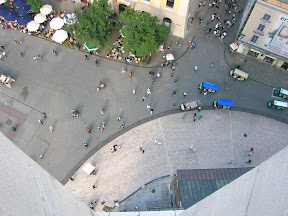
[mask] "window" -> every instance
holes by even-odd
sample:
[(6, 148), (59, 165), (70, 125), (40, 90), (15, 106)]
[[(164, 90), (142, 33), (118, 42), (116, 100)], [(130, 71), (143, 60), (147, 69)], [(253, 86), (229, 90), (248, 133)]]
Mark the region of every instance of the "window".
[(269, 20), (271, 17), (271, 16), (267, 14), (266, 13), (263, 17), (264, 20), (269, 21)]
[(255, 35), (253, 35), (251, 39), (251, 42), (256, 43), (259, 37)]
[(166, 5), (168, 7), (169, 7), (173, 8), (174, 6), (174, 0), (167, 0)]
[(163, 23), (171, 29), (172, 22), (171, 19), (167, 18), (163, 18)]
[(264, 30), (265, 26), (266, 25), (259, 24), (259, 26), (258, 26), (257, 30), (262, 31)]

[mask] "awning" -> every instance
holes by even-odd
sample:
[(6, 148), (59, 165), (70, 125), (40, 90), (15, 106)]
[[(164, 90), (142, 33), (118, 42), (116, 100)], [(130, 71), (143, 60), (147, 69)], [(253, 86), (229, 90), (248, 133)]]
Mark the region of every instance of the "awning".
[(218, 85), (207, 82), (204, 82), (203, 87), (217, 91), (218, 91), (219, 87)]
[(171, 54), (166, 54), (166, 60), (169, 61), (173, 61), (174, 60), (174, 56)]
[(96, 167), (89, 163), (86, 163), (82, 168), (86, 173), (90, 175), (93, 171), (94, 173), (94, 171), (96, 168)]
[(226, 106), (233, 107), (233, 101), (226, 100), (220, 99), (218, 99), (218, 104), (222, 106)]
[(259, 51), (252, 49), (249, 50), (252, 51), (256, 53), (261, 53)]
[(96, 46), (92, 45), (87, 42), (84, 44), (84, 45), (89, 52), (94, 50), (98, 50), (98, 48)]

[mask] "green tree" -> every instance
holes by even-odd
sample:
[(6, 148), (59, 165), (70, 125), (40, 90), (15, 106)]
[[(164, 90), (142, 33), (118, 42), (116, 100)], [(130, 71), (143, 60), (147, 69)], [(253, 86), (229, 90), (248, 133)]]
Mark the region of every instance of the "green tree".
[(88, 42), (90, 45), (97, 46), (98, 49), (103, 49), (105, 43), (109, 37), (108, 32), (111, 27), (111, 23), (116, 21), (108, 17), (114, 13), (109, 7), (107, 0), (95, 0), (90, 7), (86, 9), (81, 12), (77, 11), (76, 16), (79, 22), (69, 26), (65, 27), (65, 30), (71, 34), (75, 33), (76, 40), (81, 44)]
[(171, 30), (164, 24), (158, 24), (160, 20), (156, 16), (152, 16), (150, 13), (140, 11), (136, 11), (128, 7), (125, 11), (120, 14), (120, 22), (124, 24), (123, 33), (124, 37), (123, 40), (123, 44), (126, 52), (132, 50), (136, 51), (137, 56), (147, 56), (151, 54), (157, 50), (160, 44), (165, 42), (167, 37)]
[(38, 12), (39, 12), (42, 5), (41, 0), (26, 0), (26, 2), (29, 6), (30, 4), (32, 8), (31, 7), (32, 11), (33, 11), (37, 13)]

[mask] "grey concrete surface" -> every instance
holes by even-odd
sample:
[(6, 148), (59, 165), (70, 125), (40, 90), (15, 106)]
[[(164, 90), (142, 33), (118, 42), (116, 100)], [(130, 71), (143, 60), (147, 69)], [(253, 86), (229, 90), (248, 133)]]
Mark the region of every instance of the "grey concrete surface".
[[(214, 110), (216, 111), (201, 111), (202, 119), (193, 122), (194, 112), (181, 113), (165, 116), (148, 122), (132, 129), (109, 143), (98, 151), (87, 161), (96, 167), (96, 175), (88, 175), (81, 168), (74, 174), (75, 181), (68, 181), (65, 186), (80, 199), (88, 204), (92, 201), (99, 201), (95, 211), (102, 211), (103, 207), (100, 202), (105, 201), (105, 205), (113, 206), (115, 200), (121, 201), (150, 181), (163, 176), (176, 174), (176, 169), (195, 169), (256, 166), (287, 146), (287, 133), (288, 125), (272, 119), (257, 115), (241, 112)], [(137, 205), (141, 211), (146, 211), (149, 207), (149, 201), (160, 199), (145, 190), (149, 185), (142, 188), (134, 198), (112, 211), (120, 211), (124, 209), (128, 211), (134, 211)], [(122, 146), (114, 154), (109, 151), (116, 144)], [(163, 192), (161, 183), (152, 188)], [(254, 147), (254, 156), (248, 156), (251, 147)], [(196, 148), (196, 153), (190, 150), (191, 144)], [(139, 151), (140, 146), (145, 150), (144, 154)], [(246, 163), (249, 159), (253, 160), (250, 166)], [(161, 145), (155, 144), (154, 139), (160, 141)], [(234, 160), (232, 164), (226, 165), (230, 160)], [(93, 189), (93, 185), (97, 185), (97, 189)], [(163, 203), (158, 206), (163, 207)]]
[[(135, 67), (130, 65), (125, 67), (134, 72), (133, 78), (129, 79), (128, 74), (121, 74), (122, 64), (103, 57), (98, 68), (94, 66), (94, 56), (88, 61), (84, 61), (84, 53), (36, 37), (32, 37), (16, 31), (8, 31), (0, 30), (0, 43), (4, 44), (8, 57), (1, 61), (1, 72), (14, 77), (16, 81), (11, 89), (1, 86), (1, 104), (8, 100), (13, 104), (10, 108), (26, 116), (25, 120), (19, 127), (11, 140), (33, 159), (60, 181), (64, 179), (75, 165), (92, 149), (119, 131), (119, 127), (122, 123), (126, 127), (146, 118), (150, 115), (145, 105), (151, 105), (156, 115), (173, 109), (172, 104), (176, 102), (177, 108), (185, 100), (200, 97), (202, 105), (210, 106), (214, 100), (220, 98), (233, 100), (236, 107), (249, 109), (288, 120), (287, 110), (281, 111), (266, 109), (266, 103), (272, 99), (272, 87), (279, 87), (288, 88), (287, 83), (288, 73), (275, 68), (267, 64), (239, 55), (227, 56), (227, 48), (230, 42), (234, 40), (236, 26), (229, 28), (227, 38), (222, 42), (216, 38), (207, 39), (202, 30), (212, 11), (207, 12), (207, 17), (204, 18), (205, 10), (203, 10), (203, 22), (200, 26), (194, 22), (187, 37), (181, 41), (183, 45), (180, 51), (176, 45), (177, 38), (170, 36), (167, 43), (171, 43), (171, 51), (177, 59), (183, 54), (188, 44), (188, 40), (194, 36), (197, 44), (196, 49), (189, 50), (177, 61), (174, 76), (180, 81), (175, 85), (170, 77), (171, 69), (155, 67), (153, 71), (162, 73), (153, 85), (148, 72), (151, 68)], [(243, 69), (251, 74), (251, 78), (244, 82), (234, 81), (228, 74), (231, 66), (243, 63)], [(212, 82), (221, 86), (218, 93), (205, 96), (199, 95), (198, 84), (204, 81)], [(71, 115), (71, 108), (79, 108), (81, 119), (73, 119)], [(96, 92), (96, 88), (100, 79), (108, 86), (100, 92)], [(107, 128), (102, 133), (96, 129), (104, 119), (107, 123)], [(153, 92), (143, 104), (142, 98), (149, 86)], [(2, 116), (3, 132), (8, 131), (5, 123), (10, 116)], [(48, 116), (43, 125), (38, 124), (38, 119), (43, 117), (44, 111)], [(39, 53), (44, 59), (36, 63), (31, 59)], [(106, 111), (104, 117), (99, 113), (100, 106), (105, 106)], [(45, 160), (39, 161), (37, 155), (45, 153)], [(225, 91), (225, 83), (226, 79), (231, 87), (229, 91)], [(56, 48), (59, 54), (56, 58), (52, 53), (52, 48)], [(88, 135), (85, 129), (88, 125), (92, 130), (92, 134)], [(23, 44), (15, 45), (14, 40), (23, 40)], [(49, 125), (54, 125), (54, 133), (49, 132)], [(192, 69), (196, 64), (200, 67), (196, 73)], [(152, 58), (160, 58), (158, 62), (161, 62), (160, 52)], [(120, 114), (123, 120), (118, 123), (116, 119)], [(24, 53), (24, 58), (18, 55), (19, 50)], [(82, 142), (88, 142), (89, 147), (85, 148)], [(172, 91), (177, 90), (177, 95), (173, 98)], [(215, 66), (210, 69), (210, 63), (215, 61)], [(183, 98), (183, 91), (188, 93), (187, 98)], [(136, 95), (132, 94), (132, 89), (136, 89)], [(75, 9), (71, 7), (68, 11)]]
[(0, 163), (1, 187), (1, 195), (0, 199), (1, 203), (0, 208), (0, 215), (5, 216), (10, 216), (21, 215), (26, 216), (69, 215), (73, 215), (77, 216), (81, 215), (98, 216), (98, 214), (90, 209), (90, 208), (74, 196), (58, 181), (16, 146), (7, 137), (0, 133), (0, 155), (1, 159)]

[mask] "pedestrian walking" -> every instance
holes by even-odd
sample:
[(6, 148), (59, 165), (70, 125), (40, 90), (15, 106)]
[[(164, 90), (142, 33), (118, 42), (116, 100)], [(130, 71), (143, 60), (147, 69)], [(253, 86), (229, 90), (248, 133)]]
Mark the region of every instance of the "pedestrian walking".
[(57, 56), (58, 55), (55, 49), (52, 49), (52, 53)]
[(253, 151), (251, 151), (248, 156), (253, 156)]
[(126, 73), (127, 72), (123, 66), (122, 69), (122, 73)]
[(97, 187), (97, 185), (93, 185), (93, 189), (96, 189)]
[(183, 94), (184, 98), (188, 95), (187, 94), (185, 91)]
[(173, 96), (176, 96), (176, 91), (173, 91)]
[(144, 95), (142, 98), (143, 103), (146, 99), (146, 97)]
[(134, 88), (132, 91), (132, 94), (136, 94), (136, 92)]
[(201, 109), (200, 105), (198, 108), (198, 113), (200, 113)]
[(4, 50), (2, 53), (3, 56), (7, 57), (6, 52)]
[(91, 129), (87, 127), (87, 129), (86, 127), (87, 133), (91, 134)]
[(152, 115), (154, 110), (152, 109), (154, 108), (150, 108), (150, 115)]
[(195, 66), (194, 69), (194, 71), (197, 71), (198, 70), (198, 66)]
[(176, 103), (173, 103), (173, 110), (176, 106)]
[(226, 164), (232, 164), (233, 162), (233, 160), (231, 160)]
[(50, 125), (49, 128), (50, 132), (53, 132), (53, 126)]
[(124, 129), (124, 125), (122, 124), (120, 127), (120, 129)]
[(42, 124), (43, 124), (43, 120), (41, 118), (37, 121)]
[(249, 159), (246, 163), (249, 164), (251, 164), (252, 160)]
[(157, 74), (158, 79), (159, 77), (160, 79), (160, 75), (161, 76), (159, 72)]
[(86, 142), (85, 143), (84, 141), (84, 145), (87, 149), (88, 145)]
[(38, 156), (40, 157), (38, 158), (43, 159), (44, 155), (42, 154)]
[(174, 83), (175, 85), (178, 81), (175, 77), (174, 79)]
[(190, 149), (192, 152), (196, 152), (197, 149), (196, 149), (193, 144), (192, 146), (191, 144)]
[(4, 51), (5, 48), (3, 44), (1, 44), (0, 46)]
[(2, 54), (1, 56), (0, 54), (0, 58), (3, 62), (4, 61), (3, 58)]
[(73, 177), (69, 177), (70, 180), (73, 181), (75, 180)]
[(171, 79), (174, 75), (174, 73), (171, 73), (170, 75)]
[(19, 44), (18, 40), (15, 40), (15, 44), (18, 45)]
[(210, 67), (212, 68), (214, 66), (214, 62), (211, 62)]
[(119, 115), (117, 118), (117, 121), (121, 121), (121, 117)]
[(85, 60), (89, 60), (88, 55), (84, 55), (85, 57), (84, 61)]
[(12, 104), (6, 101), (5, 102), (5, 106), (11, 106)]
[(198, 5), (200, 9), (201, 6), (202, 4), (200, 1)]
[(202, 119), (202, 115), (200, 115), (199, 118), (200, 121)]
[(158, 139), (155, 139), (155, 144), (159, 143), (158, 142)]
[(151, 89), (149, 87), (146, 92), (147, 96), (151, 94)]
[(148, 110), (149, 108), (150, 110), (151, 106), (149, 104), (146, 106)]
[(155, 82), (155, 79), (152, 79), (152, 84), (156, 83)]
[(204, 98), (207, 94), (207, 91), (206, 93), (205, 91), (203, 96)]
[(253, 152), (254, 150), (254, 148), (251, 148), (250, 151)]
[(175, 69), (175, 65), (173, 63), (171, 66), (171, 70), (174, 71)]
[(213, 4), (209, 3), (208, 8), (209, 9), (213, 6), (211, 5)]

